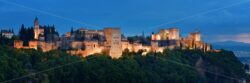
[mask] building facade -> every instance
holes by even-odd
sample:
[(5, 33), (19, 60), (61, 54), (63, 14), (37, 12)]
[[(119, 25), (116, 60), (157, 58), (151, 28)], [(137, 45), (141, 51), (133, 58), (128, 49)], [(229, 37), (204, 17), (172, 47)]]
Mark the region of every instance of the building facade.
[(11, 39), (14, 35), (14, 34), (13, 30), (9, 30), (11, 29), (7, 30), (1, 30), (0, 32), (1, 36), (6, 38)]

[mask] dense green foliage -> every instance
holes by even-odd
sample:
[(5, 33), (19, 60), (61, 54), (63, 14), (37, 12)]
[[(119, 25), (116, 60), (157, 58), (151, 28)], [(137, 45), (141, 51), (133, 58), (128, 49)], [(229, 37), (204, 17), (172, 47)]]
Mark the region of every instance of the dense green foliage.
[[(211, 52), (204, 53), (204, 52), (196, 50), (197, 51), (185, 50), (165, 50), (164, 53), (150, 53), (143, 57), (140, 52), (136, 53), (130, 53), (125, 51), (122, 58), (117, 59), (113, 59), (107, 55), (97, 54), (89, 56), (84, 58), (77, 56), (71, 56), (61, 51), (52, 51), (44, 53), (40, 51), (32, 50), (17, 49), (13, 49), (7, 46), (0, 46), (0, 82), (23, 83), (28, 82), (49, 83), (47, 82), (56, 83), (76, 83), (80, 82), (89, 83), (152, 83), (226, 83), (237, 82), (240, 80), (235, 80), (238, 79), (247, 78), (243, 68), (244, 67), (234, 55), (232, 52), (227, 51), (223, 51), (219, 53)], [(232, 79), (228, 77), (236, 78), (236, 79)]]
[(0, 37), (0, 45), (4, 45), (13, 46), (14, 40), (17, 40), (18, 38), (18, 37), (14, 35), (11, 39), (1, 36)]

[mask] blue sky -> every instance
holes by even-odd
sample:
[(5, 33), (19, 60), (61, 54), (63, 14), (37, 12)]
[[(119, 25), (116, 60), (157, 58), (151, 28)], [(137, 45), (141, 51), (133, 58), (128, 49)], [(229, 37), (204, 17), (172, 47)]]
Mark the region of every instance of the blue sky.
[(198, 29), (202, 32), (204, 40), (208, 42), (226, 41), (230, 40), (243, 42), (250, 43), (250, 1), (246, 0), (5, 0), (0, 0), (0, 28), (14, 28), (16, 32), (20, 28), (21, 24), (25, 24), (25, 26), (33, 26), (33, 21), (36, 16), (39, 18), (41, 25), (55, 25), (57, 29), (61, 34), (70, 31), (70, 27), (78, 28), (101, 29), (104, 27), (120, 27), (125, 35), (140, 35), (143, 31), (148, 34), (154, 31), (155, 32), (163, 28), (177, 27), (181, 29), (182, 36), (186, 36), (190, 32), (194, 31)]

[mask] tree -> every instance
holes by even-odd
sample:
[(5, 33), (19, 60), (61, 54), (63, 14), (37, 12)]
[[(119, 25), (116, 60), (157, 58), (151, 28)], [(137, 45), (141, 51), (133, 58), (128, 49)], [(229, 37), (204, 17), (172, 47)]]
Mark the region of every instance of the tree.
[(74, 32), (74, 30), (72, 26), (71, 29), (71, 36)]
[(22, 24), (19, 32), (19, 36), (21, 40), (25, 40), (26, 28), (25, 30), (24, 24)]
[(246, 71), (250, 71), (250, 68), (248, 64), (244, 64), (244, 68)]
[(27, 28), (23, 25), (25, 24), (22, 24), (20, 29), (19, 32), (19, 39), (23, 41), (25, 46), (27, 46), (29, 41), (32, 40), (34, 40), (34, 36), (35, 32), (34, 34), (34, 28), (33, 27), (29, 27)]

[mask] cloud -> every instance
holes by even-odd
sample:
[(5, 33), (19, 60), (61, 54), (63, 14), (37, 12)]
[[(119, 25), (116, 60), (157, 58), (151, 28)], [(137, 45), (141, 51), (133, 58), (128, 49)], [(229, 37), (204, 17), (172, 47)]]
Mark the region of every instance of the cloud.
[(235, 41), (239, 42), (250, 43), (250, 33), (239, 33), (241, 34), (231, 35), (232, 34), (228, 35), (220, 35), (215, 37), (216, 41), (220, 41), (218, 42), (225, 41)]

